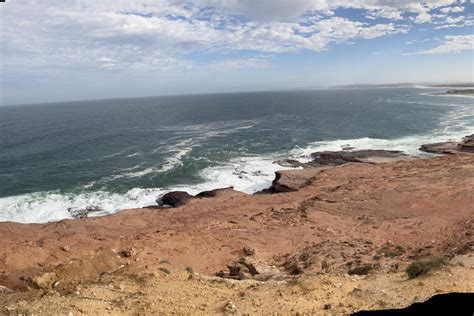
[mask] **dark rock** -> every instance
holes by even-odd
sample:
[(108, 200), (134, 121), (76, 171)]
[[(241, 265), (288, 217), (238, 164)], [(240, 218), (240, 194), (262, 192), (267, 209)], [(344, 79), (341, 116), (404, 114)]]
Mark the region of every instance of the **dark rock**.
[[(453, 89), (445, 92), (444, 94), (451, 95), (474, 95), (474, 89)], [(443, 95), (443, 94), (444, 93), (440, 94)]]
[(233, 265), (227, 265), (227, 267), (229, 271), (228, 275), (230, 278), (234, 278), (240, 280), (242, 280), (246, 278), (246, 277), (243, 270), (241, 265), (235, 264)]
[(292, 257), (291, 258), (287, 258), (283, 265), (284, 269), (291, 275), (298, 275), (303, 273), (303, 270), (298, 261), (296, 258)]
[(459, 143), (450, 141), (448, 142), (444, 142), (428, 144), (424, 144), (420, 146), (419, 150), (424, 152), (436, 154), (452, 154), (456, 152), (458, 148)]
[(193, 196), (183, 191), (174, 191), (164, 194), (161, 198), (157, 199), (158, 206), (168, 205), (172, 207), (178, 207), (183, 205), (193, 198)]
[(340, 165), (353, 162), (354, 163), (376, 163), (382, 160), (390, 159), (392, 160), (408, 158), (409, 156), (405, 154), (401, 151), (381, 150), (367, 150), (347, 151), (343, 151), (323, 152), (317, 152), (310, 154), (313, 159), (308, 165), (313, 166), (323, 166), (328, 165), (333, 166)]
[(280, 182), (280, 180), (284, 171), (276, 171), (275, 174), (275, 178), (272, 182), (272, 185), (268, 188), (255, 193), (256, 194), (271, 194), (280, 193), (293, 192), (298, 190), (284, 184)]
[(219, 277), (239, 280), (250, 279), (259, 274), (259, 272), (253, 264), (245, 259), (246, 258), (242, 258), (228, 265), (227, 264), (228, 272), (220, 271), (215, 275)]
[(275, 162), (283, 166), (308, 168), (322, 166), (335, 166), (351, 162), (360, 163), (376, 163), (380, 161), (405, 159), (410, 157), (401, 151), (383, 150), (360, 150), (352, 151), (353, 147), (347, 146), (341, 151), (333, 151), (315, 152), (311, 154), (313, 160), (307, 163), (303, 163), (293, 159), (286, 159)]
[(119, 256), (124, 257), (131, 257), (135, 255), (136, 253), (135, 249), (133, 248), (127, 248), (129, 249), (125, 249), (118, 252)]
[(238, 263), (245, 267), (246, 271), (248, 271), (252, 276), (258, 274), (260, 274), (259, 273), (253, 264), (249, 262), (244, 258), (241, 258)]
[(86, 206), (88, 207), (82, 209), (76, 208), (68, 208), (68, 211), (72, 217), (76, 219), (87, 218), (90, 213), (101, 212), (103, 211), (103, 209), (97, 206)]
[(225, 191), (232, 190), (233, 190), (233, 187), (229, 187), (225, 188), (221, 188), (208, 191), (203, 191), (197, 194), (195, 197), (204, 198), (209, 198), (218, 196), (221, 193)]
[(304, 167), (305, 165), (306, 164), (298, 161), (299, 160), (291, 159), (283, 159), (281, 160), (273, 162), (284, 167), (294, 167), (292, 168), (300, 167)]
[(463, 142), (457, 146), (459, 147), (461, 151), (466, 152), (473, 152), (474, 154), (474, 134), (473, 134), (463, 138)]
[(321, 263), (321, 270), (325, 272), (329, 269), (329, 263), (325, 260), (324, 259)]
[[(301, 167), (309, 169), (305, 172), (301, 174), (301, 170), (283, 170), (275, 172), (275, 178), (269, 188), (260, 191), (254, 194), (270, 194), (292, 192), (297, 191), (301, 188), (307, 185), (309, 181), (321, 171), (336, 166), (348, 163), (371, 163), (371, 164), (401, 160), (411, 159), (414, 158), (400, 151), (380, 150), (367, 150), (349, 151), (346, 149), (341, 151), (336, 151), (316, 152), (311, 154), (313, 160), (306, 163), (302, 163), (295, 160), (289, 159), (279, 161), (280, 164), (295, 167)], [(314, 171), (308, 171), (312, 169)]]
[(348, 272), (349, 275), (367, 275), (372, 268), (372, 265), (368, 264), (362, 264), (350, 269)]
[(255, 192), (254, 195), (270, 194), (274, 194), (275, 193), (272, 186), (269, 186), (271, 187)]
[(419, 150), (430, 153), (439, 154), (445, 154), (468, 153), (474, 153), (474, 134), (464, 137), (461, 142), (450, 141), (430, 144), (425, 144), (420, 146)]

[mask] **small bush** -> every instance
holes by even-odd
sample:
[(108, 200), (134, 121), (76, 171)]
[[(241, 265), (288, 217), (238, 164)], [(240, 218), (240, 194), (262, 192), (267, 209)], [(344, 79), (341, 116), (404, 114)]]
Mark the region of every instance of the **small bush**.
[(395, 258), (393, 257), (398, 257), (404, 254), (405, 253), (405, 249), (400, 245), (396, 245), (388, 243), (386, 243), (379, 249), (378, 253), (380, 253), (384, 255), (386, 257)]
[(412, 263), (407, 267), (405, 271), (410, 279), (412, 279), (424, 274), (425, 274), (434, 269), (437, 269), (448, 264), (446, 260), (447, 259), (441, 258), (443, 257), (439, 257), (428, 261), (416, 261)]

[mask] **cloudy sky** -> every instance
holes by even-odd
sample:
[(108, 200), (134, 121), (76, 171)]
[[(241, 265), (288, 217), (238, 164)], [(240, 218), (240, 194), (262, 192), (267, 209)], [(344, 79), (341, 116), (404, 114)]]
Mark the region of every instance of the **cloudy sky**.
[(362, 83), (426, 82), (443, 81), (473, 81), (474, 6), (470, 0), (198, 0), (52, 0), (44, 1), (22, 0), (8, 0), (0, 5), (0, 104), (47, 102), (51, 101), (193, 93), (265, 90)]

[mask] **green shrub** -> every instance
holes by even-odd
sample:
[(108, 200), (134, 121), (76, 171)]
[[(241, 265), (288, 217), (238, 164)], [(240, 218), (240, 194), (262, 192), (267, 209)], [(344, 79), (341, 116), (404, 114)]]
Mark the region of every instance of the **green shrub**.
[(425, 274), (434, 269), (437, 269), (448, 264), (446, 260), (447, 259), (441, 258), (443, 257), (438, 257), (428, 261), (416, 261), (412, 263), (407, 267), (405, 271), (410, 279), (412, 279), (424, 274)]

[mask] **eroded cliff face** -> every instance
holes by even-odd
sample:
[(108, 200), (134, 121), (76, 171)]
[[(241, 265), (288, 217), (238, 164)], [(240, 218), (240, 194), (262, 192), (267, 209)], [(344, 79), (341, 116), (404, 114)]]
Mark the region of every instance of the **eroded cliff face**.
[[(126, 210), (109, 216), (68, 220), (46, 224), (28, 224), (0, 223), (0, 285), (4, 286), (0, 304), (7, 312), (25, 308), (32, 312), (55, 313), (96, 313), (108, 311), (114, 314), (170, 312), (268, 312), (276, 309), (287, 312), (332, 313), (348, 313), (356, 310), (406, 306), (418, 299), (427, 298), (438, 292), (473, 292), (474, 202), (474, 155), (464, 153), (425, 159), (414, 159), (404, 156), (388, 157), (397, 161), (378, 163), (367, 157), (351, 157), (342, 163), (279, 172), (275, 184), (286, 188), (285, 193), (248, 195), (229, 189), (213, 191), (195, 197), (171, 195), (174, 206)], [(409, 279), (403, 270), (414, 261), (434, 259), (444, 257), (449, 263), (419, 279)]]

